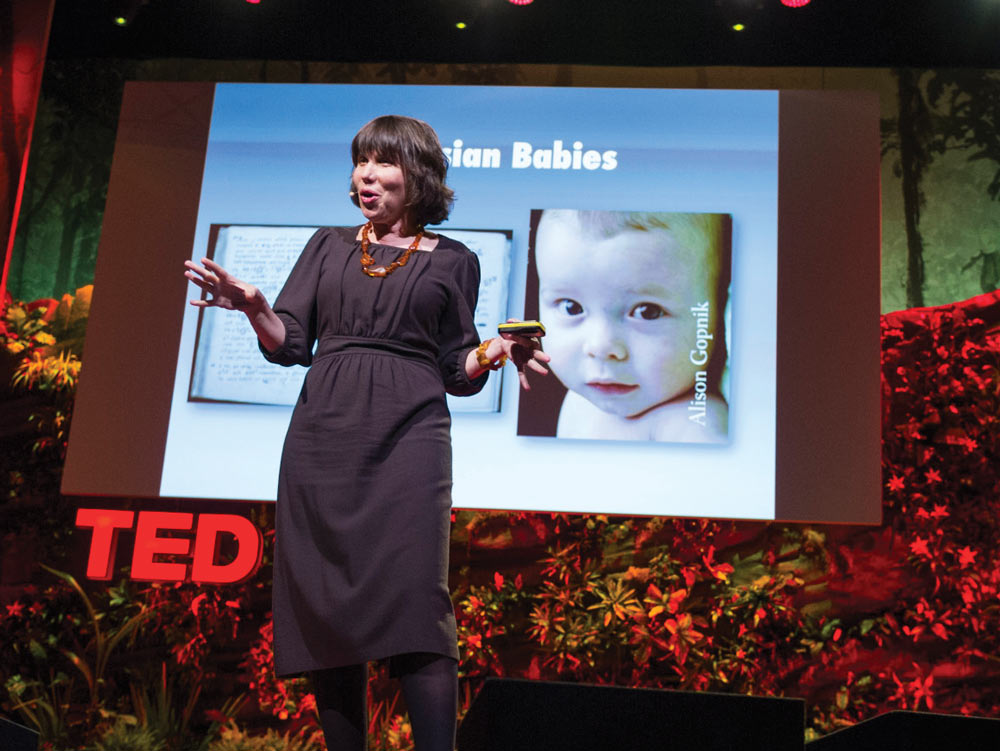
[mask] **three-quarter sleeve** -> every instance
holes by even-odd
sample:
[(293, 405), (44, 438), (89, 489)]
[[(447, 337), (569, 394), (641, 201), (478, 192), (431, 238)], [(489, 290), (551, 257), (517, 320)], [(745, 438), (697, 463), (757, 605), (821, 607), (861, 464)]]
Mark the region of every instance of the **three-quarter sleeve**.
[(469, 353), (479, 345), (480, 341), (475, 325), (474, 314), (479, 294), (480, 272), (479, 262), (475, 254), (463, 247), (460, 259), (454, 266), (453, 282), (449, 294), (449, 301), (441, 321), (440, 330), (438, 364), (447, 393), (457, 396), (468, 396), (478, 393), (486, 383), (490, 371), (486, 371), (475, 379), (470, 379), (466, 369), (466, 363)]
[(297, 364), (307, 366), (311, 364), (313, 349), (317, 334), (317, 292), (321, 269), (325, 253), (325, 246), (330, 232), (329, 228), (321, 228), (309, 240), (300, 255), (272, 307), (286, 329), (283, 344), (276, 351), (268, 352), (258, 340), (258, 344), (264, 357), (269, 361), (281, 365), (288, 366)]

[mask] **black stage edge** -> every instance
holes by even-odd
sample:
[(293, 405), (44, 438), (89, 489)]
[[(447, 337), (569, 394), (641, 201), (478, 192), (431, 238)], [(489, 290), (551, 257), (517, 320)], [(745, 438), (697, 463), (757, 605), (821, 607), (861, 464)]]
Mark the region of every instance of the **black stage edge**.
[(6, 719), (0, 716), (0, 750), (5, 751), (36, 751), (38, 747), (39, 735), (36, 731)]
[(806, 744), (806, 751), (942, 751), (946, 749), (965, 751), (992, 751), (1000, 748), (1000, 719), (959, 716), (907, 711), (892, 711), (828, 735)]
[(489, 678), (477, 696), (458, 731), (458, 751), (603, 751), (626, 748), (654, 751), (658, 749), (712, 751), (803, 751), (805, 700), (577, 684)]

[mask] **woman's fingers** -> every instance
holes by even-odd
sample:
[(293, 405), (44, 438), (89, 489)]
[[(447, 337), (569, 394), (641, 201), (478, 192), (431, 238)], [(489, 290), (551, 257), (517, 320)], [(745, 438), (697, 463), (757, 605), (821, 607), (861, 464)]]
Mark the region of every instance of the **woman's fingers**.
[(212, 272), (221, 278), (229, 276), (223, 267), (206, 257), (202, 259), (202, 264)]
[(539, 362), (535, 359), (531, 359), (525, 365), (530, 368), (536, 372), (543, 375), (547, 375), (549, 371)]
[(257, 296), (257, 290), (230, 276), (223, 267), (206, 257), (202, 259), (201, 264), (189, 260), (185, 261), (185, 276), (193, 283), (209, 295), (210, 299), (191, 303), (201, 307), (215, 306), (230, 309), (245, 309)]
[(550, 360), (549, 356), (539, 349), (540, 343), (537, 339), (513, 335), (503, 335), (508, 345), (505, 349), (509, 358), (513, 363), (517, 371), (521, 389), (530, 390), (530, 384), (526, 372), (528, 368), (541, 375), (546, 375), (548, 371), (544, 364)]
[(203, 290), (207, 291), (211, 291), (211, 285), (203, 279), (199, 278), (190, 272), (185, 272), (185, 277), (194, 284)]
[[(184, 264), (186, 268), (204, 278), (214, 278), (218, 275), (204, 266), (190, 260), (186, 260)], [(220, 270), (222, 269), (215, 264), (211, 264)], [(212, 263), (207, 259), (202, 260), (208, 263)]]

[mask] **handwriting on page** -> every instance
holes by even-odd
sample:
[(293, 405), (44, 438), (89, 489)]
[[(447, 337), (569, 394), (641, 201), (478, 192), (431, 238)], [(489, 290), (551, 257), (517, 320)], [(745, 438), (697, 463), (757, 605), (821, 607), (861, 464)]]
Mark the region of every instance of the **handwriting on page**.
[[(225, 311), (207, 311), (202, 321), (190, 396), (196, 399), (282, 405), (294, 404), (304, 376), (304, 368), (286, 368), (269, 363), (260, 354), (255, 335), (242, 316)], [(305, 244), (317, 228), (312, 227), (231, 226), (220, 228), (213, 255), (215, 260), (234, 276), (255, 284), (269, 301), (273, 302)]]

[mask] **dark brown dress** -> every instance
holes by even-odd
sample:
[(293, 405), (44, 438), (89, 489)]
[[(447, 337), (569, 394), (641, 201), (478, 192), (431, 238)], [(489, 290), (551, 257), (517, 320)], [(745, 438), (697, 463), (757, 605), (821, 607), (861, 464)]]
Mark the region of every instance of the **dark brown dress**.
[[(463, 245), (442, 236), (432, 252), (414, 252), (407, 265), (379, 280), (362, 273), (356, 228), (321, 228), (307, 244), (273, 307), (286, 326), (285, 343), (267, 358), (276, 363), (311, 365), (287, 431), (279, 473), (273, 595), (276, 672), (281, 675), (363, 662), (409, 652), (432, 652), (457, 658), (455, 619), (447, 585), (452, 475), (449, 413), (444, 394), (469, 395), (481, 390), (487, 375), (470, 382), (464, 368), (468, 352), (480, 342), (473, 321), (479, 282), (479, 259)], [(404, 250), (372, 243), (370, 251), (378, 264), (387, 265)]]

